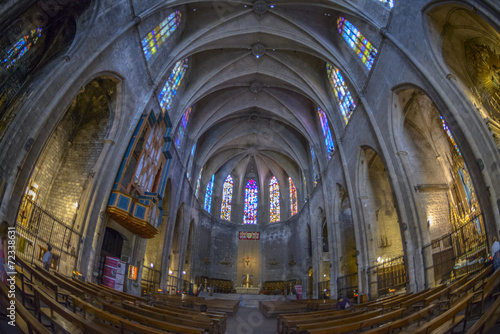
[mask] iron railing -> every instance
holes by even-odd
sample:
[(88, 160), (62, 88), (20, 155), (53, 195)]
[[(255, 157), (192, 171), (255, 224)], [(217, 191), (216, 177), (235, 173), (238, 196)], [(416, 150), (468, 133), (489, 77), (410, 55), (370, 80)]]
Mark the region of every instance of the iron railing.
[(347, 275), (340, 277), (338, 277), (337, 280), (338, 298), (342, 298), (345, 297), (350, 299), (354, 298), (354, 294), (358, 289), (358, 273), (354, 273), (352, 274)]
[(16, 223), (16, 255), (31, 264), (35, 263), (42, 267), (42, 258), (49, 244), (52, 246), (53, 261), (52, 262), (52, 270), (70, 275), (76, 267), (82, 235), (80, 233), (61, 221), (45, 210), (36, 203), (25, 197), (23, 200), (23, 207), (30, 209), (20, 212), (18, 221)]
[(389, 259), (369, 268), (368, 269), (370, 273), (376, 272), (376, 281), (373, 281), (372, 274), (368, 275), (369, 281), (369, 285), (371, 290), (375, 288), (377, 289), (377, 294), (379, 297), (401, 289), (406, 287), (406, 283), (407, 281), (405, 264), (403, 255)]
[(487, 259), (487, 244), (486, 235), (482, 226), (483, 218), (482, 214), (478, 214), (471, 217), (459, 228), (454, 231), (434, 240), (429, 244), (423, 247), (424, 254), (429, 251), (432, 256), (432, 263), (428, 266), (426, 266), (426, 270), (433, 270), (435, 283), (441, 283), (450, 279), (452, 272), (454, 276), (473, 273), (483, 268)]

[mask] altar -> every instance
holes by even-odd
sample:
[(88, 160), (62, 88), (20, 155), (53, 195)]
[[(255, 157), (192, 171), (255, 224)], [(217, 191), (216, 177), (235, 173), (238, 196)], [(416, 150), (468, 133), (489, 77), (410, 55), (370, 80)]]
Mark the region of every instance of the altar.
[(260, 292), (260, 288), (248, 287), (236, 287), (236, 292), (239, 294), (249, 294), (258, 295)]

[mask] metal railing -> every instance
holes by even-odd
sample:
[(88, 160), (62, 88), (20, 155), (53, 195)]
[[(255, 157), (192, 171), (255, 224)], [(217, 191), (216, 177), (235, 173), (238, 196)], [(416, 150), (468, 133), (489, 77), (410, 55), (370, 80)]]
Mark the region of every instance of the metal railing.
[(372, 275), (368, 275), (370, 289), (372, 289), (376, 286), (378, 296), (386, 295), (397, 290), (405, 287), (407, 281), (405, 264), (403, 255), (402, 255), (380, 263), (375, 266), (368, 268), (369, 272), (376, 272), (376, 282), (372, 281), (373, 279)]
[(337, 280), (338, 298), (346, 297), (350, 299), (354, 298), (354, 292), (358, 290), (358, 273), (355, 273), (347, 275), (340, 277), (338, 277)]
[(161, 271), (153, 268), (151, 268), (144, 264), (142, 273), (141, 286), (142, 294), (148, 294), (157, 293), (160, 288), (161, 276)]
[(23, 210), (19, 215), (20, 219), (16, 222), (16, 256), (20, 257), (31, 264), (35, 263), (42, 267), (42, 258), (49, 244), (52, 246), (52, 252), (53, 256), (52, 269), (58, 272), (62, 272), (69, 275), (76, 267), (81, 240), (81, 234), (64, 223), (45, 210), (36, 203), (25, 197), (23, 200), (23, 207), (28, 207), (30, 210)]
[(454, 231), (434, 240), (429, 244), (423, 247), (424, 254), (429, 251), (432, 256), (432, 265), (426, 266), (426, 270), (433, 270), (434, 274), (434, 282), (439, 283), (444, 282), (450, 279), (452, 271), (456, 277), (465, 274), (470, 274), (482, 269), (486, 261), (487, 247), (486, 236), (482, 227), (483, 218), (482, 214), (478, 214), (471, 217), (459, 228)]
[(326, 280), (328, 281), (319, 282), (318, 285), (318, 298), (321, 299), (329, 299), (330, 297), (330, 280)]

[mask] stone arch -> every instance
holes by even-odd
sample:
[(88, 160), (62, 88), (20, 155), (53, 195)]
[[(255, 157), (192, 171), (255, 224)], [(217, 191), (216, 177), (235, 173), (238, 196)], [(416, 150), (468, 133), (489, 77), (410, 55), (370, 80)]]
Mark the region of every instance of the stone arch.
[[(13, 120), (21, 106), (27, 100), (31, 87), (36, 83), (42, 80), (42, 75), (56, 66), (53, 60), (69, 50), (73, 43), (77, 32), (77, 17), (89, 7), (90, 0), (77, 3), (71, 2), (64, 6), (58, 6), (51, 11), (50, 21), (47, 16), (44, 8), (37, 3), (27, 9), (19, 8), (24, 11), (17, 16), (12, 14), (12, 19), (7, 20), (0, 29), (1, 33), (0, 44), (0, 54), (5, 55), (10, 53), (12, 57), (7, 57), (2, 60), (0, 79), (0, 89), (3, 93), (0, 99), (0, 139), (2, 138), (9, 125)], [(24, 40), (19, 49), (15, 47)], [(20, 52), (26, 48), (25, 52)]]
[(337, 183), (336, 214), (336, 221), (338, 225), (339, 232), (341, 237), (337, 238), (340, 244), (336, 247), (339, 251), (339, 272), (337, 282), (339, 296), (351, 298), (354, 297), (353, 293), (358, 287), (358, 271), (357, 256), (359, 255), (356, 246), (355, 233), (349, 197), (347, 192), (343, 185)]
[[(377, 152), (372, 149), (367, 147), (363, 147), (360, 153), (358, 186), (362, 204), (363, 220), (363, 225), (366, 235), (366, 245), (368, 260), (370, 267), (379, 265), (383, 261), (387, 263), (396, 258), (400, 261), (404, 261), (404, 253), (402, 232), (399, 223), (399, 218), (388, 174), (384, 162)], [(377, 296), (381, 293), (385, 293), (387, 289), (395, 287), (394, 283), (386, 279), (385, 272), (381, 272), (380, 270), (370, 270), (369, 277), (369, 288), (371, 296)], [(392, 272), (393, 266), (389, 264), (388, 272)], [(404, 278), (404, 282), (397, 282), (402, 286), (406, 281)], [(398, 275), (403, 279), (406, 275)]]
[[(45, 220), (38, 220), (33, 214), (31, 203), (36, 202), (39, 207), (50, 214), (58, 222), (54, 223), (58, 232), (50, 235), (50, 241), (61, 254), (61, 269), (65, 271), (71, 271), (80, 241), (80, 235), (85, 228), (77, 216), (86, 214), (87, 201), (91, 193), (93, 180), (104, 145), (105, 137), (110, 125), (110, 101), (107, 96), (114, 95), (117, 85), (115, 80), (108, 78), (98, 78), (88, 83), (75, 98), (69, 107), (64, 116), (50, 136), (35, 164), (28, 182), (26, 193), (32, 192), (30, 196), (23, 196), (17, 220), (20, 226), (32, 227), (36, 226), (37, 234), (33, 235), (33, 228), (25, 236), (31, 240), (45, 240), (44, 233), (49, 233), (51, 228)], [(73, 229), (77, 234), (67, 233), (67, 228)], [(67, 234), (71, 235), (70, 240), (64, 240)], [(62, 247), (64, 241), (66, 248)]]
[(442, 117), (430, 97), (421, 91), (409, 88), (398, 92), (403, 114), (403, 123), (398, 135), (399, 145), (404, 153), (402, 160), (410, 185), (415, 191), (420, 228), (423, 234), (424, 256), (427, 270), (426, 277), (431, 285), (447, 280), (454, 269), (461, 263), (460, 258), (465, 256), (469, 251), (479, 248), (487, 239), (476, 190), (474, 188), (468, 168), (452, 135), (445, 132)]
[(488, 19), (488, 12), (474, 11), (459, 4), (448, 3), (440, 5), (431, 6), (425, 10), (425, 15), (427, 27), (423, 31), (429, 31), (428, 39), (438, 63), (441, 67), (465, 94), (475, 108), (471, 108), (482, 119), (486, 120), (496, 145), (500, 148), (500, 46), (500, 28), (495, 21)]

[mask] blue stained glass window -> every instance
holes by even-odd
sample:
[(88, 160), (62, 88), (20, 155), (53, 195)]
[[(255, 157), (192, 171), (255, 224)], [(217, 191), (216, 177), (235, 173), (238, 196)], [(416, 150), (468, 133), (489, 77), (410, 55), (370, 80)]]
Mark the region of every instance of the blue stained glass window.
[(333, 156), (335, 148), (334, 142), (332, 136), (327, 117), (326, 115), (322, 109), (318, 107), (318, 114), (321, 124), (323, 135), (324, 135), (325, 143), (327, 150), (328, 159), (329, 159)]
[(270, 222), (275, 222), (280, 221), (280, 198), (279, 200), (280, 193), (279, 186), (277, 178), (273, 176), (270, 181), (269, 188), (270, 186)]
[(244, 213), (243, 220), (244, 224), (257, 224), (257, 216), (258, 194), (258, 187), (256, 181), (251, 178), (247, 183), (245, 189)]
[(233, 179), (230, 174), (226, 177), (226, 179), (223, 186), (223, 192), (221, 208), (221, 219), (223, 219), (229, 221), (231, 216), (231, 209), (233, 190)]
[(177, 28), (181, 22), (181, 15), (180, 11), (176, 11), (172, 13), (166, 18), (150, 32), (146, 36), (142, 38), (142, 44), (143, 52), (148, 62), (152, 57), (159, 49), (163, 43)]
[(294, 215), (298, 213), (297, 193), (296, 188), (291, 177), (289, 177), (290, 198), (291, 208), (291, 215)]
[(443, 128), (447, 135), (451, 143), (459, 155), (461, 156), (461, 153), (455, 140), (449, 128), (444, 120), (444, 119), (441, 115), (440, 118), (441, 119)]
[(186, 71), (188, 64), (188, 60), (187, 58), (178, 62), (177, 62), (172, 70), (170, 75), (159, 95), (158, 99), (163, 112), (170, 110), (173, 99), (177, 92), (177, 90), (181, 83), (183, 77)]
[(31, 47), (35, 45), (42, 34), (42, 28), (35, 28), (37, 29), (32, 29), (29, 33), (20, 38), (6, 53), (1, 61), (1, 64), (4, 69), (8, 69), (12, 66), (29, 51)]
[(327, 63), (327, 74), (331, 85), (337, 98), (345, 123), (347, 124), (356, 106), (356, 105), (340, 71), (331, 64)]
[(337, 24), (338, 30), (339, 32), (347, 43), (356, 53), (369, 70), (371, 70), (373, 63), (378, 52), (378, 50), (360, 33), (358, 29), (343, 17), (339, 17)]
[(183, 115), (181, 122), (179, 126), (178, 132), (175, 140), (175, 144), (178, 149), (180, 149), (185, 135), (187, 126), (192, 109), (192, 107), (189, 107), (185, 112)]
[(212, 196), (214, 180), (214, 175), (212, 175), (212, 177), (208, 184), (207, 185), (205, 195), (204, 209), (208, 212), (210, 213), (211, 206), (212, 200)]
[(310, 146), (310, 150), (311, 154), (313, 169), (314, 187), (317, 185), (319, 178), (319, 169), (317, 161), (314, 150), (312, 146)]
[(190, 182), (191, 180), (191, 172), (194, 159), (194, 155), (196, 148), (196, 143), (194, 143), (190, 155), (187, 169), (186, 174), (187, 177)]
[(198, 199), (199, 196), (199, 191), (201, 180), (202, 173), (203, 171), (203, 166), (199, 173), (199, 175), (197, 181), (195, 195)]

